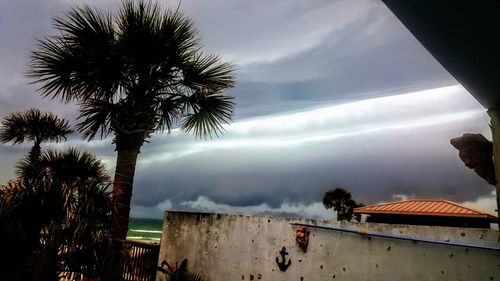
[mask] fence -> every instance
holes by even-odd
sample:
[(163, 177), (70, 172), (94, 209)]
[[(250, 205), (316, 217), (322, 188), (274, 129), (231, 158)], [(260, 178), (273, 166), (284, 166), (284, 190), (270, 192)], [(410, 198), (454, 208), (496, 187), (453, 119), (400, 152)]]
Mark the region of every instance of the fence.
[(160, 245), (143, 242), (129, 240), (123, 241), (126, 252), (122, 277), (124, 281), (152, 281), (156, 280), (157, 262), (159, 253)]
[[(124, 251), (124, 255), (117, 260), (123, 259), (120, 267), (116, 268), (115, 276), (122, 276), (120, 277), (113, 277), (112, 280), (129, 281), (152, 281), (156, 280), (157, 264), (159, 253), (160, 245), (131, 240), (115, 240), (115, 242), (118, 247), (123, 247)], [(60, 274), (59, 281), (93, 280), (101, 280), (98, 278), (93, 279), (88, 277), (84, 278), (80, 272), (71, 272), (67, 271)]]

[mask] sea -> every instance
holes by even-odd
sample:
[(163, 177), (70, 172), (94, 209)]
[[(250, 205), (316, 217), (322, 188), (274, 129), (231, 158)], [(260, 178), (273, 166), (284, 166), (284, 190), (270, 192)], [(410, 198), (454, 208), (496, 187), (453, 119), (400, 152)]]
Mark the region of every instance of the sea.
[(154, 219), (134, 218), (130, 218), (127, 236), (127, 239), (136, 240), (141, 240), (149, 242), (160, 242), (162, 230), (163, 220)]

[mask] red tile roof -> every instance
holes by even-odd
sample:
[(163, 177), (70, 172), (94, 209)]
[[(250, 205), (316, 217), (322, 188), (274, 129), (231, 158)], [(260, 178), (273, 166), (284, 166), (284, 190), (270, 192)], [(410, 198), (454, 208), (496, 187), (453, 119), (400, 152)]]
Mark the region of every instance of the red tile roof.
[(375, 205), (360, 207), (354, 209), (354, 213), (369, 214), (389, 214), (412, 215), (441, 216), (466, 217), (479, 218), (484, 218), (496, 220), (496, 217), (486, 213), (466, 207), (457, 203), (445, 200), (419, 199), (414, 199), (397, 202), (387, 203)]

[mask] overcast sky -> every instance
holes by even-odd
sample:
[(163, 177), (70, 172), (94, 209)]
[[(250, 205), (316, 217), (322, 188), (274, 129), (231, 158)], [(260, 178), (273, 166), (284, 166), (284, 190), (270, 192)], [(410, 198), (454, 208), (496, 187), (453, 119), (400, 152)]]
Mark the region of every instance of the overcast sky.
[[(216, 53), (236, 67), (236, 87), (230, 90), (237, 104), (233, 123), (227, 127), (224, 136), (211, 140), (198, 140), (177, 130), (168, 135), (155, 135), (142, 149), (137, 168), (133, 199), (132, 216), (160, 218), (164, 209), (261, 213), (269, 213), (330, 218), (334, 212), (324, 210), (320, 202), (324, 192), (338, 186), (351, 191), (355, 200), (368, 204), (411, 198), (440, 198), (461, 202), (491, 212), (495, 209), (493, 188), (463, 165), (449, 140), (466, 132), (482, 133), (491, 140), (486, 110), (430, 55), (380, 1), (234, 1), (230, 0), (184, 1), (180, 5), (182, 11), (194, 20), (206, 52)], [(54, 33), (52, 17), (62, 17), (69, 8), (85, 3), (103, 9), (116, 9), (120, 1), (34, 0), (2, 0), (0, 10), (0, 117), (32, 107), (53, 111), (76, 123), (77, 110), (74, 106), (42, 99), (25, 75), (29, 53), (36, 48), (36, 40)], [(93, 152), (105, 162), (111, 173), (114, 169), (114, 149), (110, 139), (83, 142), (76, 133), (63, 145), (46, 144), (44, 148), (78, 147)], [(30, 144), (18, 146), (0, 144), (0, 184), (12, 178), (16, 161), (29, 151)], [(162, 2), (163, 7), (177, 7), (177, 1)]]

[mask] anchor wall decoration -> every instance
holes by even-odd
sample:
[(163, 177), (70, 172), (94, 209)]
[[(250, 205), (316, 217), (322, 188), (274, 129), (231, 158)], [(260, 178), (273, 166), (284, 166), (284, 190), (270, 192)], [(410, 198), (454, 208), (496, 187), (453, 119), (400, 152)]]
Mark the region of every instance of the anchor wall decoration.
[(281, 257), (281, 263), (278, 256), (277, 258), (276, 256), (276, 262), (278, 265), (279, 269), (284, 273), (291, 264), (291, 259), (288, 259), (288, 261), (286, 264), (286, 256), (290, 254), (287, 252), (285, 247), (282, 247), (281, 251), (279, 252)]

